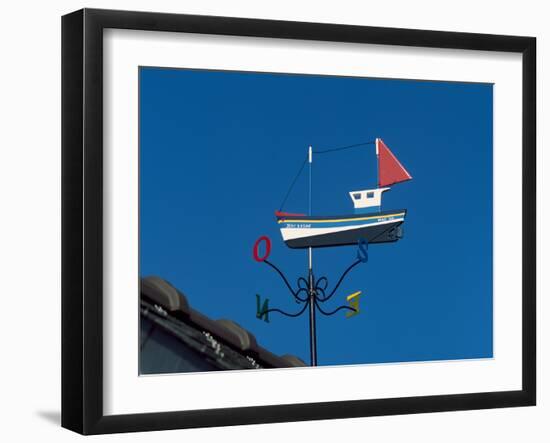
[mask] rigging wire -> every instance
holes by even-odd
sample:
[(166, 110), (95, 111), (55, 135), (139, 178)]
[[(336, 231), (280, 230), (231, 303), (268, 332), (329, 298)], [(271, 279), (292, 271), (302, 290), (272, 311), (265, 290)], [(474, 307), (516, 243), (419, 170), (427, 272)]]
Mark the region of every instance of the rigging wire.
[[(320, 150), (312, 150), (313, 154), (323, 154), (341, 151), (358, 147), (375, 144), (375, 141), (367, 141), (359, 143), (356, 144), (336, 147), (328, 148)], [(303, 161), (296, 175), (292, 181), (279, 208), (281, 212), (290, 194), (302, 172), (306, 163), (308, 162), (308, 156), (306, 156)], [(311, 201), (310, 204), (311, 207)]]
[(301, 174), (308, 159), (307, 155), (303, 161), (298, 171), (298, 172), (294, 178), (280, 206), (279, 210), (281, 211), (289, 196), (296, 182)]
[(374, 144), (376, 142), (372, 141), (366, 141), (368, 142), (364, 142), (356, 144), (344, 146), (336, 147), (329, 148), (321, 150), (314, 150), (313, 153), (316, 154), (322, 154), (339, 151), (345, 150), (357, 147)]

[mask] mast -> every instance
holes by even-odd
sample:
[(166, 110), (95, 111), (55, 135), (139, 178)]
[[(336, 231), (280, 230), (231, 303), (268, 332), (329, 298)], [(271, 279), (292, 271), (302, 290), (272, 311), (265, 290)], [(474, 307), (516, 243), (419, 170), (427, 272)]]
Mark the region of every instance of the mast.
[[(309, 303), (309, 317), (310, 339), (311, 366), (317, 366), (316, 336), (315, 299), (316, 296), (314, 286), (314, 278), (312, 268), (312, 247), (308, 247), (308, 281)], [(308, 154), (309, 172), (309, 217), (312, 213), (312, 147), (309, 146)]]
[(380, 188), (380, 174), (379, 170), (380, 166), (379, 155), (379, 148), (378, 146), (379, 138), (376, 138), (375, 141), (375, 145), (377, 161), (377, 165), (376, 169), (377, 173), (377, 178), (376, 183), (377, 181), (377, 187)]
[(312, 207), (311, 209), (312, 195), (312, 148), (313, 147), (309, 146), (308, 153), (309, 173), (309, 206), (308, 213), (311, 217)]

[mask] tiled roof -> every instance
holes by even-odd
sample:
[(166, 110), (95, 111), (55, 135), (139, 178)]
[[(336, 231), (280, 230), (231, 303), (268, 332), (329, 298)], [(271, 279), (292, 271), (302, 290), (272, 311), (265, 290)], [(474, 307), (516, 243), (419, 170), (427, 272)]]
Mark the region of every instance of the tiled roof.
[[(231, 320), (225, 319), (213, 320), (191, 307), (187, 297), (167, 281), (159, 277), (153, 276), (141, 279), (141, 304), (140, 309), (142, 322), (147, 321), (153, 326), (159, 328), (169, 340), (157, 341), (158, 346), (169, 346), (172, 353), (187, 355), (191, 352), (196, 358), (205, 360), (212, 369), (240, 369), (298, 367), (307, 365), (300, 359), (292, 355), (279, 356), (260, 346), (252, 333)], [(147, 361), (147, 373), (156, 373), (155, 362)], [(143, 368), (144, 358), (153, 359), (153, 354), (144, 354), (141, 358), (141, 365)], [(167, 372), (159, 366), (158, 372)], [(147, 335), (141, 340), (147, 340)], [(168, 372), (178, 372), (174, 369)]]

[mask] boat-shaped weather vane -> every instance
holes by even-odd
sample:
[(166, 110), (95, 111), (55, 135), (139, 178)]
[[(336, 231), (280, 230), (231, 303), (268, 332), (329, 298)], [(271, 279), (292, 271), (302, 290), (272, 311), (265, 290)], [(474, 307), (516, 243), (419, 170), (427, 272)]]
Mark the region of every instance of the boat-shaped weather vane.
[[(279, 208), (275, 213), (278, 225), (284, 242), (291, 249), (307, 249), (308, 261), (307, 277), (299, 277), (294, 288), (277, 265), (268, 260), (271, 250), (271, 240), (266, 236), (262, 236), (254, 243), (253, 256), (256, 261), (265, 264), (276, 271), (300, 308), (295, 312), (287, 312), (278, 308), (269, 308), (269, 298), (263, 299), (256, 293), (257, 318), (269, 322), (269, 314), (276, 313), (291, 317), (298, 317), (308, 311), (309, 317), (311, 367), (317, 365), (316, 313), (327, 316), (333, 315), (340, 311), (345, 311), (348, 318), (359, 314), (359, 299), (362, 291), (356, 291), (346, 297), (347, 304), (339, 306), (329, 311), (321, 306), (334, 296), (344, 279), (355, 266), (368, 261), (368, 244), (395, 242), (402, 238), (406, 209), (382, 210), (382, 194), (390, 189), (391, 185), (413, 179), (384, 142), (379, 137), (372, 141), (321, 150), (314, 150), (310, 147)], [(313, 155), (322, 155), (350, 149), (374, 146), (377, 158), (377, 188), (348, 192), (356, 211), (350, 215), (312, 215), (311, 203), (312, 185), (312, 169)], [(331, 290), (326, 276), (316, 278), (313, 269), (313, 249), (323, 247), (351, 246), (358, 248), (356, 258), (343, 272)], [(307, 163), (309, 171), (309, 203), (308, 214), (282, 212), (286, 201)]]

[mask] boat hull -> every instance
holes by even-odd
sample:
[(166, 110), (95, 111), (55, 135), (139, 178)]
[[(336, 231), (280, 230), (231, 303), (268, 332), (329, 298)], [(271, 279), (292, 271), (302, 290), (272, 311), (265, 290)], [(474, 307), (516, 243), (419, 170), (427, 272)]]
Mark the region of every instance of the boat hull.
[(402, 227), (407, 210), (395, 210), (369, 214), (361, 214), (342, 216), (278, 216), (278, 221), (283, 239), (289, 248), (314, 248), (357, 244), (362, 239), (370, 243), (377, 243), (394, 242), (400, 239), (403, 233)]

